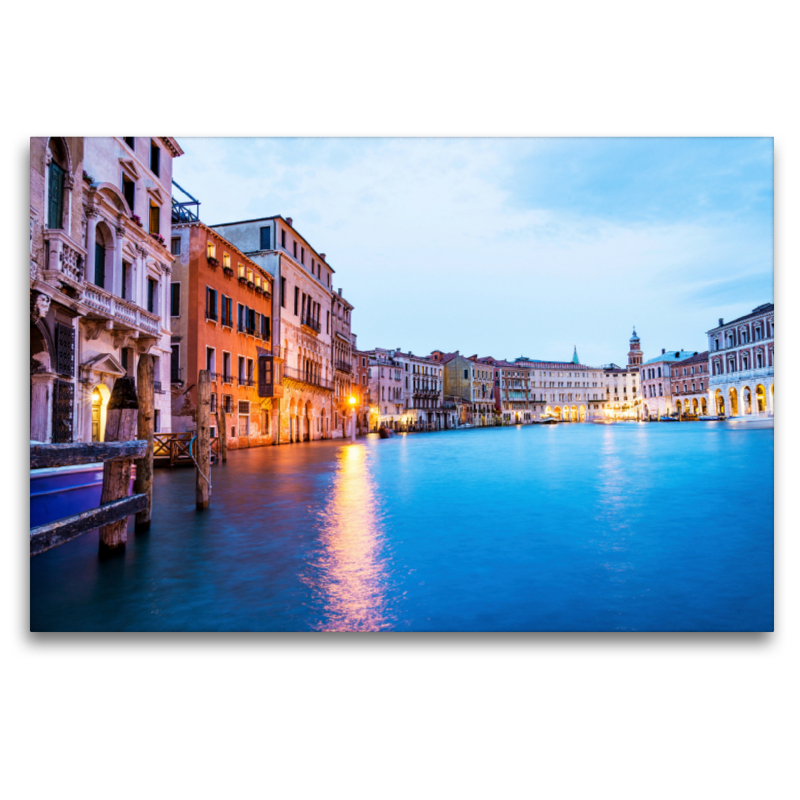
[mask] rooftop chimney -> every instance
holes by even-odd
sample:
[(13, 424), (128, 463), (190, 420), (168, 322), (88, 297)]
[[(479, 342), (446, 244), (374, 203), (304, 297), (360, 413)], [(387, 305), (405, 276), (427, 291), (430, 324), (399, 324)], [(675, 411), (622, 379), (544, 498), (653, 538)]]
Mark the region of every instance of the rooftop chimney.
[(665, 349), (662, 348), (662, 354), (665, 354)]
[(341, 286), (338, 290), (338, 293), (341, 297), (342, 295), (342, 290)]
[(319, 255), (322, 261), (326, 261), (326, 254), (324, 253), (320, 253)]
[(291, 227), (293, 227), (293, 220), (291, 217), (287, 217), (286, 220), (287, 224)]
[(724, 323), (723, 318), (719, 318), (719, 326), (722, 326)]

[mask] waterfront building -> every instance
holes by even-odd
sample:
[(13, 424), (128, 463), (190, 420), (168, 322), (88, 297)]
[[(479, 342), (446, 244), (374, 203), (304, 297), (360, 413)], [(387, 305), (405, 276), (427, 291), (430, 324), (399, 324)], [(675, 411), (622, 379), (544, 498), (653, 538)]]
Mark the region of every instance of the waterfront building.
[(430, 356), (431, 362), (443, 365), (443, 396), (448, 399), (448, 412), (453, 413), (454, 398), (459, 398), (464, 402), (459, 404), (461, 416), (456, 418), (458, 424), (480, 426), (493, 425), (495, 416), (494, 368), (491, 364), (482, 362), (476, 354), (468, 358), (461, 356), (459, 352), (451, 353), (436, 350)]
[(148, 352), (155, 357), (155, 431), (170, 431), (171, 405), (168, 392), (170, 347), (168, 300), (172, 256), (169, 251), (172, 160), (183, 152), (173, 137), (32, 137), (31, 142), (31, 437), (44, 442), (103, 441), (107, 406), (116, 377), (136, 375), (139, 356)]
[(357, 399), (356, 407), (357, 435), (369, 433), (369, 415), (371, 403), (371, 397), (369, 381), (369, 356), (367, 352), (358, 350), (356, 335), (351, 333), (353, 361), (353, 380), (351, 388), (352, 395)]
[(490, 420), (489, 424), (496, 421), (505, 424), (524, 424), (531, 423), (533, 419), (530, 402), (532, 394), (531, 387), (531, 365), (524, 358), (514, 362), (487, 357), (477, 360), (482, 364), (491, 368), (493, 372), (493, 389), (495, 420)]
[(349, 427), (354, 418), (349, 402), (353, 380), (353, 346), (351, 328), (351, 313), (354, 307), (342, 297), (342, 288), (332, 294), (331, 319), (331, 345), (332, 349), (331, 358), (333, 369), (333, 424), (331, 430), (332, 438), (346, 437), (351, 434)]
[(277, 444), (331, 438), (333, 425), (332, 304), (332, 276), (335, 270), (326, 262), (326, 255), (315, 250), (294, 226), (292, 218), (277, 215), (210, 226), (272, 276), (274, 283), (272, 306), (272, 354), (263, 356), (267, 371), (271, 363), (274, 379), (267, 387), (273, 400), (271, 425)]
[(410, 369), (411, 390), (409, 412), (411, 423), (417, 430), (434, 430), (455, 427), (454, 408), (444, 409), (444, 395), (443, 366), (429, 357), (417, 356), (409, 352), (404, 355)]
[(670, 368), (672, 397), (674, 407), (679, 416), (691, 415), (698, 416), (708, 414), (708, 407), (707, 396), (709, 385), (708, 351), (704, 351), (682, 361), (675, 362)]
[(732, 416), (753, 415), (774, 415), (774, 303), (766, 303), (757, 307), (750, 313), (726, 323), (720, 317), (719, 325), (708, 331), (710, 376), (709, 381), (709, 400), (716, 413)]
[[(175, 257), (170, 290), (171, 344), (171, 376), (174, 432), (196, 430), (197, 389), (199, 370), (208, 370), (211, 382), (212, 437), (217, 434), (216, 413), (220, 407), (226, 414), (227, 447), (234, 449), (272, 444), (274, 436), (271, 419), (273, 398), (264, 389), (273, 380), (269, 360), (260, 357), (271, 355), (273, 277), (214, 230), (195, 219), (173, 224), (170, 248)], [(186, 209), (179, 217), (186, 218)]]
[(605, 400), (605, 387), (602, 368), (581, 364), (575, 348), (572, 360), (567, 362), (556, 361), (554, 362), (520, 357), (516, 362), (531, 365), (531, 395), (530, 402), (532, 418), (557, 418), (564, 421), (580, 422), (601, 418)]
[(642, 401), (642, 419), (656, 419), (662, 416), (672, 415), (674, 410), (672, 395), (671, 368), (677, 362), (683, 361), (697, 355), (697, 351), (670, 350), (662, 349), (661, 354), (643, 363), (640, 368), (640, 378)]
[(411, 386), (408, 380), (408, 364), (399, 349), (393, 350), (382, 348), (376, 348), (366, 352), (369, 363), (370, 408), (369, 423), (370, 430), (376, 431), (380, 427), (387, 427), (398, 430), (407, 428), (409, 421), (406, 412), (410, 404)]
[(642, 410), (642, 400), (639, 390), (640, 377), (638, 368), (624, 367), (611, 363), (602, 366), (605, 396), (603, 412), (607, 418), (633, 420), (641, 418)]

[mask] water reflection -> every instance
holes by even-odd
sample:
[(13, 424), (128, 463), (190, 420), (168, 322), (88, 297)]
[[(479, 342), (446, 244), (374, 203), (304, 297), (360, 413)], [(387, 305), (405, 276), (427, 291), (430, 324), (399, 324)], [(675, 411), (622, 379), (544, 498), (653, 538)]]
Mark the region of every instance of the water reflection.
[(340, 631), (373, 631), (391, 628), (394, 622), (389, 612), (388, 593), (390, 577), (390, 567), (377, 488), (370, 471), (368, 449), (362, 445), (352, 445), (340, 448), (332, 492), (320, 517), (320, 545), (313, 559), (310, 582), (323, 611), (322, 618), (314, 627), (319, 630)]

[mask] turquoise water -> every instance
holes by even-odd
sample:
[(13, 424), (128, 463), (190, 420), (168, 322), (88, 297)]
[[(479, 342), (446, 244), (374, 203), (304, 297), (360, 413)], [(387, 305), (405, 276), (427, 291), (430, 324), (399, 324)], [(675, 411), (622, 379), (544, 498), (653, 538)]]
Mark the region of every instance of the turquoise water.
[(212, 506), (207, 512), (195, 512), (193, 470), (156, 471), (154, 523), (147, 536), (130, 535), (126, 555), (106, 562), (98, 561), (96, 533), (31, 559), (31, 630), (416, 631), (764, 631), (773, 629), (773, 431), (728, 423), (628, 424), (572, 424), (452, 431), (379, 439), (373, 435), (356, 443), (324, 442), (232, 452), (227, 464), (212, 468)]

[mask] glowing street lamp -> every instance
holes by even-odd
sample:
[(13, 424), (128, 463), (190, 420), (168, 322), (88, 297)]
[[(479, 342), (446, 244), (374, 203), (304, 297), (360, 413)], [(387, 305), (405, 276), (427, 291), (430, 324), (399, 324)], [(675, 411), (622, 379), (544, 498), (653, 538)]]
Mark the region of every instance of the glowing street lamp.
[(351, 426), (352, 424), (351, 440), (354, 444), (355, 440), (355, 431), (356, 427), (355, 410), (355, 405), (357, 401), (355, 396), (350, 396), (349, 403), (352, 408), (352, 413)]

